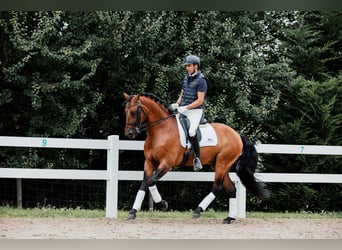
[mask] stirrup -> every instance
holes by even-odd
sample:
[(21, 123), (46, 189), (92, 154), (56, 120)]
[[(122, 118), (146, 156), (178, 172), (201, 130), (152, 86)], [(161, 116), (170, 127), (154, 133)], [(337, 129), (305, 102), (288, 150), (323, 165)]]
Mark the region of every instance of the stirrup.
[(197, 172), (201, 170), (202, 169), (202, 165), (200, 159), (197, 157), (195, 157), (193, 161), (193, 163), (194, 171)]

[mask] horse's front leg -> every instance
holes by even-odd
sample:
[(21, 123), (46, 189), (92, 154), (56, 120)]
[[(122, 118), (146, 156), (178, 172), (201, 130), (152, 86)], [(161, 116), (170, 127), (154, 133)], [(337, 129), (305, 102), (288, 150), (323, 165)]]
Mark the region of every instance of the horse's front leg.
[(164, 169), (159, 167), (149, 179), (148, 175), (148, 171), (144, 170), (144, 175), (143, 180), (135, 199), (133, 206), (128, 215), (128, 219), (134, 219), (136, 218), (136, 214), (141, 208), (147, 189), (150, 191), (154, 202), (157, 204), (158, 208), (164, 211), (168, 209), (168, 203), (164, 200), (162, 200), (162, 198), (157, 188), (156, 184), (159, 179), (167, 172), (162, 170)]
[(127, 220), (128, 219), (135, 219), (137, 211), (140, 211), (141, 207), (142, 204), (145, 197), (145, 194), (148, 186), (147, 185), (147, 175), (145, 171), (144, 170), (144, 175), (143, 180), (140, 187), (138, 191), (132, 208), (129, 212)]
[(150, 192), (154, 202), (160, 210), (165, 211), (168, 209), (168, 203), (164, 200), (162, 198), (157, 188), (156, 184), (159, 180), (166, 172), (162, 168), (158, 168), (148, 182), (147, 181), (148, 188)]

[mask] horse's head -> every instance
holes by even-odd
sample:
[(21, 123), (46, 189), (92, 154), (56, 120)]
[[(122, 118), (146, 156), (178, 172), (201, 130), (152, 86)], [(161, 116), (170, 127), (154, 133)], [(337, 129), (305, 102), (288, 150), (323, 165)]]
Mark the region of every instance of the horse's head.
[(125, 103), (126, 103), (125, 108), (126, 117), (125, 134), (129, 139), (134, 139), (140, 131), (141, 128), (146, 119), (146, 114), (144, 110), (141, 105), (141, 103), (139, 99), (140, 95), (129, 95), (125, 93), (124, 92), (124, 96), (126, 100)]

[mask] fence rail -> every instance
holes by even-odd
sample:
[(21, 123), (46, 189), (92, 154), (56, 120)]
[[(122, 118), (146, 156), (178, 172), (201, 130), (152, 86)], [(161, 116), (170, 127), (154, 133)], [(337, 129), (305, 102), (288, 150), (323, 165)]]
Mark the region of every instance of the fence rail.
[[(119, 140), (119, 136), (113, 135), (104, 140), (82, 139), (48, 138), (30, 137), (14, 137), (0, 136), (0, 147), (24, 147), (47, 148), (89, 149), (107, 150), (107, 170), (41, 169), (15, 168), (0, 168), (0, 178), (35, 179), (68, 179), (91, 180), (106, 180), (106, 217), (117, 218), (118, 188), (118, 180), (142, 180), (143, 175), (143, 171), (131, 171), (119, 170), (119, 150), (143, 150), (144, 141), (137, 141)], [(294, 145), (258, 144), (256, 147), (258, 153), (277, 154), (302, 154), (325, 155), (342, 155), (342, 146), (328, 146)], [(342, 174), (300, 174), (278, 173), (256, 173), (255, 175), (258, 180), (264, 182), (281, 182), (304, 183), (342, 183)], [(160, 181), (181, 181), (212, 182), (214, 178), (214, 173), (210, 172), (197, 173), (193, 172), (174, 172), (170, 171)], [(231, 178), (235, 183), (237, 189), (238, 209), (238, 218), (246, 218), (246, 190), (235, 173), (230, 173)]]

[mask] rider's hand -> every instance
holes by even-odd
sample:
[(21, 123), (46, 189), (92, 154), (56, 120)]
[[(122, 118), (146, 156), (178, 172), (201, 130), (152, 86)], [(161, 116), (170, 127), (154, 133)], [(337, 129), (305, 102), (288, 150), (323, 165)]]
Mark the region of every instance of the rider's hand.
[(187, 106), (180, 106), (182, 107), (178, 107), (177, 110), (178, 112), (183, 114), (189, 110), (185, 107)]
[(178, 103), (174, 103), (170, 105), (169, 108), (174, 111), (178, 109), (177, 108), (179, 107), (179, 104)]

